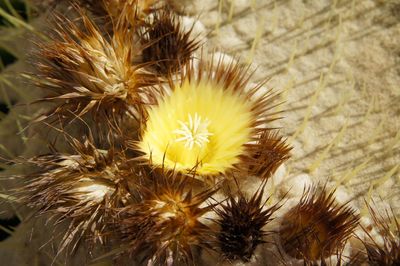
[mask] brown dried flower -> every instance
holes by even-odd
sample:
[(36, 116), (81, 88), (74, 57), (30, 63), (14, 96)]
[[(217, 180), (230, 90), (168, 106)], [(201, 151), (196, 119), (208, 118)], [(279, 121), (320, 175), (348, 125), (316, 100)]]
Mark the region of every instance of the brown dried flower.
[(118, 243), (125, 248), (124, 253), (128, 253), (137, 257), (142, 256), (143, 261), (147, 264), (156, 265), (170, 265), (181, 262), (192, 265), (194, 257), (194, 250), (208, 247), (212, 235), (208, 226), (203, 223), (202, 218), (204, 214), (211, 210), (212, 206), (207, 206), (206, 201), (215, 193), (216, 189), (206, 189), (197, 193), (193, 192), (193, 182), (192, 178), (186, 177), (180, 177), (176, 172), (167, 174), (161, 171), (156, 171), (151, 173), (149, 177), (152, 181), (150, 185), (144, 186), (138, 189), (141, 195), (141, 201), (121, 209), (119, 213), (119, 219), (116, 223), (118, 233), (122, 236), (122, 240)]
[(282, 136), (279, 136), (277, 131), (265, 130), (261, 135), (258, 141), (258, 145), (263, 148), (257, 148), (254, 157), (256, 160), (249, 165), (252, 171), (258, 176), (264, 178), (269, 178), (277, 170), (280, 165), (290, 158), (290, 152), (292, 149), (292, 147), (286, 143)]
[(328, 194), (324, 189), (320, 192), (315, 189), (309, 189), (305, 191), (299, 203), (285, 214), (282, 218), (281, 226), (279, 233), (282, 248), (285, 253), (296, 259), (303, 259), (306, 265), (312, 265), (319, 260), (324, 264), (331, 255), (340, 256), (344, 246), (358, 224), (359, 218), (353, 209), (345, 205), (335, 204), (334, 191)]
[(141, 47), (133, 30), (127, 25), (123, 23), (117, 25), (111, 39), (103, 35), (92, 21), (78, 9), (81, 15), (83, 30), (75, 23), (65, 18), (58, 17), (56, 36), (56, 40), (49, 44), (43, 43), (39, 52), (40, 62), (38, 66), (41, 72), (39, 83), (41, 87), (50, 91), (50, 95), (40, 100), (54, 104), (52, 108), (35, 121), (52, 118), (59, 119), (63, 122), (76, 117), (80, 117), (90, 112), (96, 122), (103, 122), (125, 115), (140, 119), (144, 104), (151, 103), (148, 91), (153, 90), (148, 87), (158, 82), (155, 76), (145, 70), (143, 65), (135, 64), (136, 58), (140, 52)]
[(249, 262), (259, 244), (265, 243), (263, 238), (269, 233), (263, 229), (272, 219), (271, 217), (276, 210), (280, 208), (279, 203), (266, 208), (263, 199), (265, 183), (259, 190), (248, 199), (239, 189), (238, 196), (230, 194), (225, 202), (215, 208), (218, 218), (216, 221), (220, 228), (217, 234), (217, 244), (223, 259), (230, 261), (240, 260), (244, 262)]
[(57, 153), (50, 155), (39, 156), (28, 160), (27, 162), (34, 165), (40, 169), (32, 173), (22, 176), (25, 185), (20, 190), (23, 202), (34, 209), (38, 215), (46, 214), (50, 215), (50, 219), (55, 219), (55, 226), (64, 221), (68, 225), (58, 249), (59, 253), (65, 249), (74, 251), (81, 240), (88, 240), (93, 244), (97, 242), (105, 243), (104, 231), (108, 221), (114, 219), (111, 215), (111, 210), (122, 207), (130, 202), (130, 192), (131, 183), (136, 181), (136, 176), (123, 151), (118, 151), (111, 148), (107, 150), (98, 150), (89, 138), (83, 144), (74, 138), (70, 144), (75, 151), (74, 154)]
[(165, 75), (174, 73), (180, 70), (182, 66), (189, 62), (192, 56), (193, 52), (199, 48), (200, 43), (192, 38), (192, 30), (193, 28), (187, 31), (183, 28), (181, 19), (168, 9), (162, 9), (153, 13), (151, 18), (148, 19), (147, 25), (144, 29), (141, 38), (144, 47), (143, 52), (143, 62), (157, 62), (152, 67), (156, 69), (160, 74)]

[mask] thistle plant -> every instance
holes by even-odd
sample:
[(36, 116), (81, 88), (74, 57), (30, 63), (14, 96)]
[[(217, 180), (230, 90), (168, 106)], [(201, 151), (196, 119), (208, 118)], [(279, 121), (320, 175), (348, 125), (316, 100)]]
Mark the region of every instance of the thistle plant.
[[(82, 241), (89, 243), (88, 254), (103, 245), (112, 251), (108, 254), (117, 262), (127, 258), (149, 265), (194, 265), (201, 257), (201, 253), (219, 251), (225, 260), (249, 262), (267, 245), (279, 246), (284, 259), (302, 260), (305, 264), (326, 263), (330, 257), (341, 253), (358, 222), (356, 211), (346, 205), (336, 204), (332, 193), (308, 189), (294, 207), (280, 217), (275, 217), (283, 202), (267, 206), (266, 199), (270, 179), (281, 165), (290, 158), (291, 147), (272, 123), (279, 118), (281, 111), (275, 108), (279, 103), (279, 93), (266, 87), (266, 81), (254, 83), (251, 68), (238, 60), (208, 55), (202, 47), (205, 41), (193, 33), (193, 26), (184, 28), (183, 20), (167, 6), (151, 1), (85, 1), (80, 1), (91, 13), (73, 3), (72, 8), (78, 18), (71, 19), (61, 15), (55, 15), (56, 27), (49, 42), (42, 42), (37, 47), (39, 78), (36, 85), (49, 93), (38, 101), (50, 105), (33, 121), (51, 127), (58, 122), (73, 152), (55, 149), (48, 154), (26, 159), (25, 163), (34, 165), (36, 169), (22, 176), (23, 186), (17, 190), (23, 202), (33, 209), (35, 214), (47, 217), (56, 225), (67, 224), (66, 230), (56, 227), (55, 231), (62, 236), (56, 252), (76, 251)], [(96, 135), (78, 136), (70, 128), (77, 125), (77, 120), (85, 122)], [(250, 178), (256, 178), (261, 184), (255, 192), (247, 194), (241, 186)], [(238, 191), (227, 191), (224, 185), (229, 185), (232, 180), (237, 180)], [(265, 239), (275, 233), (277, 241), (273, 243)], [(281, 224), (272, 222), (276, 218)]]
[[(271, 24), (266, 32), (265, 19), (256, 20), (256, 30), (247, 32), (246, 23), (238, 23), (238, 17), (256, 14), (258, 1), (215, 1), (209, 12), (219, 12), (217, 21), (204, 20), (211, 32), (199, 33), (198, 28), (188, 22), (182, 1), (166, 0), (102, 0), (30, 1), (38, 5), (35, 10), (48, 9), (51, 17), (49, 34), (37, 30), (12, 7), (12, 1), (6, 0), (0, 11), (4, 24), (36, 34), (33, 59), (37, 72), (24, 76), (37, 85), (40, 96), (33, 103), (43, 103), (31, 122), (48, 130), (50, 136), (55, 127), (56, 143), (47, 151), (32, 157), (1, 160), (1, 168), (13, 161), (33, 167), (19, 176), (14, 198), (0, 192), (0, 197), (29, 207), (33, 220), (40, 216), (53, 231), (47, 242), (55, 251), (54, 258), (79, 256), (82, 250), (95, 260), (107, 259), (110, 263), (120, 265), (204, 265), (245, 263), (261, 265), (353, 265), (362, 260), (367, 265), (397, 265), (399, 261), (399, 224), (394, 209), (383, 213), (367, 205), (372, 221), (358, 247), (353, 234), (359, 222), (357, 201), (342, 200), (324, 187), (308, 186), (315, 180), (309, 174), (318, 172), (329, 155), (335, 158), (344, 157), (337, 149), (352, 153), (353, 146), (348, 147), (347, 133), (358, 124), (346, 123), (330, 143), (319, 146), (316, 138), (303, 139), (305, 133), (312, 135), (332, 130), (322, 117), (338, 115), (353, 101), (347, 92), (335, 106), (333, 98), (326, 102), (326, 87), (349, 83), (369, 97), (365, 84), (358, 86), (358, 76), (351, 73), (338, 83), (333, 80), (339, 73), (336, 68), (342, 65), (344, 43), (363, 38), (375, 29), (343, 38), (341, 29), (345, 22), (363, 17), (354, 1), (337, 1), (313, 14), (301, 6), (299, 20), (285, 30), (279, 25), (278, 11), (284, 4), (273, 1), (262, 6), (272, 9)], [(270, 89), (266, 79), (254, 74), (249, 61), (262, 59), (256, 56), (265, 36), (278, 54), (268, 58), (272, 62), (259, 62), (272, 67), (263, 75), (279, 79), (283, 73), (289, 77), (282, 94)], [(224, 43), (220, 35), (227, 27), (246, 38), (248, 57), (245, 64), (236, 56), (218, 56), (207, 49), (216, 41)], [(315, 92), (305, 91), (310, 96), (306, 106), (296, 100), (294, 109), (301, 125), (280, 131), (281, 101), (292, 101), (292, 88), (308, 86), (315, 83)], [(400, 134), (387, 142), (388, 151), (373, 148), (373, 154), (363, 159), (353, 158), (358, 166), (334, 177), (340, 189), (367, 166), (372, 157), (391, 161), (400, 138)], [(379, 179), (371, 182), (368, 193), (379, 193), (376, 189), (398, 172), (397, 164)], [(360, 124), (368, 121), (382, 105), (373, 94)], [(290, 158), (293, 140), (296, 154), (309, 145), (316, 149), (300, 160), (290, 161), (291, 165), (283, 166)], [(324, 57), (314, 69), (306, 56), (320, 53), (324, 49), (333, 51), (332, 61)], [(366, 141), (368, 145), (386, 137), (384, 118)], [(36, 127), (28, 128), (21, 138), (27, 146), (34, 142), (31, 132), (42, 137)], [(307, 73), (307, 78), (301, 81), (293, 67), (298, 62), (305, 63), (299, 70)], [(287, 53), (287, 60), (279, 54), (292, 40), (294, 48)], [(371, 2), (367, 12), (375, 17), (377, 9)], [(317, 114), (313, 110), (323, 105), (330, 108)], [(0, 85), (14, 85), (2, 76)], [(280, 132), (294, 132), (289, 141)], [(82, 123), (89, 129), (90, 134), (80, 132)], [(299, 37), (306, 40), (306, 47), (300, 47)], [(306, 169), (308, 174), (295, 175), (299, 169)], [(345, 29), (352, 34), (356, 25)], [(318, 128), (311, 125), (312, 120), (318, 121)], [(310, 73), (323, 67), (323, 73)], [(284, 127), (293, 127), (292, 120)], [(391, 72), (391, 67), (379, 73)], [(307, 166), (309, 158), (315, 161)], [(227, 51), (237, 51), (234, 46)]]
[[(239, 258), (245, 261), (251, 257), (255, 247), (262, 243), (263, 227), (270, 219), (274, 208), (263, 211), (262, 197), (264, 193), (263, 188), (248, 201), (242, 194), (238, 202), (235, 195), (230, 195), (229, 203), (220, 208), (210, 201), (219, 187), (204, 181), (210, 179), (221, 184), (233, 174), (243, 179), (248, 175), (269, 176), (288, 158), (290, 149), (268, 124), (277, 118), (273, 109), (278, 94), (263, 88), (265, 82), (250, 86), (251, 73), (248, 68), (233, 59), (229, 64), (223, 63), (224, 58), (214, 58), (203, 53), (195, 55), (203, 41), (192, 33), (193, 27), (183, 27), (182, 20), (167, 7), (152, 8), (152, 1), (83, 1), (94, 16), (103, 17), (100, 25), (75, 3), (72, 7), (79, 19), (70, 19), (62, 15), (55, 15), (56, 27), (49, 42), (41, 42), (36, 53), (39, 79), (35, 79), (39, 88), (49, 93), (37, 101), (48, 103), (49, 109), (42, 112), (34, 121), (53, 128), (60, 122), (59, 130), (70, 145), (72, 152), (54, 149), (51, 153), (26, 159), (25, 164), (35, 165), (35, 169), (22, 176), (23, 186), (17, 190), (23, 202), (33, 209), (36, 215), (49, 217), (61, 239), (57, 249), (57, 255), (66, 250), (73, 253), (83, 241), (89, 243), (89, 254), (100, 244), (112, 248), (116, 245), (124, 247), (113, 252), (118, 259), (125, 255), (140, 257), (143, 262), (160, 265), (181, 263), (193, 264), (201, 250), (212, 250), (215, 242), (214, 223), (205, 217), (210, 213), (216, 213), (222, 217), (234, 212), (237, 217), (260, 218), (252, 223), (258, 234), (249, 245), (249, 253)], [(75, 126), (78, 120), (95, 126), (94, 135), (78, 136), (64, 125)], [(232, 116), (238, 119), (234, 124), (231, 120)], [(58, 224), (67, 224), (63, 230)], [(236, 210), (237, 203), (243, 207)], [(268, 156), (269, 151), (277, 156)], [(219, 225), (228, 223), (219, 221)]]

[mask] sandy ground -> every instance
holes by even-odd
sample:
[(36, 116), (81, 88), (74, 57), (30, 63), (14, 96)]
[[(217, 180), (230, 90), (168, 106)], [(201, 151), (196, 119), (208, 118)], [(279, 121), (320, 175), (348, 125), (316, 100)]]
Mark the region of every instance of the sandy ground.
[[(278, 127), (294, 147), (292, 157), (286, 164), (285, 179), (290, 180), (301, 174), (308, 173), (314, 182), (327, 183), (332, 187), (341, 185), (348, 193), (347, 197), (354, 200), (354, 205), (364, 214), (363, 200), (374, 196), (393, 206), (396, 212), (400, 213), (399, 173), (400, 145), (400, 64), (400, 1), (356, 0), (319, 1), (297, 0), (263, 0), (245, 1), (184, 0), (179, 2), (191, 16), (196, 17), (203, 23), (208, 33), (207, 47), (240, 58), (244, 62), (252, 62), (256, 70), (252, 81), (257, 82), (269, 78), (266, 86), (282, 92), (281, 100), (285, 103), (280, 107), (285, 111), (282, 119), (273, 124)], [(8, 261), (10, 265), (48, 265), (52, 257), (51, 249), (35, 251), (48, 236), (45, 227), (36, 225), (33, 240), (29, 240), (31, 222), (18, 227), (14, 236), (0, 243), (0, 261)], [(23, 97), (30, 97), (30, 91), (12, 74), (22, 69), (29, 69), (24, 62), (29, 43), (25, 41), (26, 35), (22, 29), (18, 34), (7, 31), (0, 35), (0, 42), (22, 57), (19, 62), (0, 74), (11, 80), (11, 86), (3, 85), (2, 89), (11, 98), (23, 103)], [(32, 145), (17, 134), (26, 119), (26, 107), (18, 106), (0, 122), (1, 143), (13, 156), (36, 154), (38, 145)], [(13, 172), (12, 168), (5, 170), (5, 174)]]

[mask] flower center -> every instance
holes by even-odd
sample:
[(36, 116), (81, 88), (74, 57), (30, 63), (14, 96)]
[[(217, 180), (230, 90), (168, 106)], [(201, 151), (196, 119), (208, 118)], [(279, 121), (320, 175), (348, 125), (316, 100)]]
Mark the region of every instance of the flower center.
[(201, 148), (205, 144), (209, 142), (209, 137), (214, 135), (208, 131), (208, 126), (211, 122), (207, 119), (202, 119), (196, 112), (193, 117), (190, 113), (188, 116), (188, 121), (184, 122), (179, 120), (178, 121), (181, 127), (172, 132), (179, 136), (174, 140), (177, 142), (185, 142), (184, 146), (190, 150), (191, 150), (195, 144)]

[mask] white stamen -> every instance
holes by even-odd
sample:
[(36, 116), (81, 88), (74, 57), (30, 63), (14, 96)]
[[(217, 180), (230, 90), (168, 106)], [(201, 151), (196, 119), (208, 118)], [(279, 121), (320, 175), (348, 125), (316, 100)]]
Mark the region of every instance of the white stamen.
[(209, 136), (214, 135), (208, 131), (208, 126), (211, 122), (207, 119), (203, 120), (196, 112), (194, 118), (190, 113), (188, 116), (188, 121), (184, 122), (179, 120), (178, 122), (182, 128), (173, 131), (172, 132), (180, 136), (174, 141), (179, 142), (185, 142), (185, 147), (191, 150), (195, 144), (200, 147), (209, 142)]

